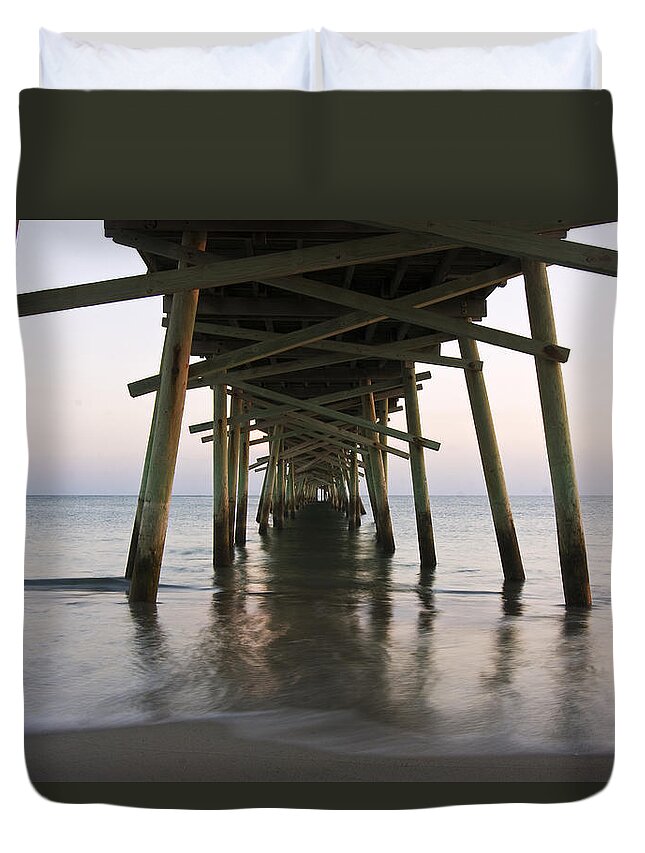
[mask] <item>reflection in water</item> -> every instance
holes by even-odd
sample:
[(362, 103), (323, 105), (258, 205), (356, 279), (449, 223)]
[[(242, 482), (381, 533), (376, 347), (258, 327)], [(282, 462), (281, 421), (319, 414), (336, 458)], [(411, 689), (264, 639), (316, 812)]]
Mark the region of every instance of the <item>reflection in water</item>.
[[(558, 657), (562, 659), (563, 665), (556, 673), (555, 678), (559, 700), (553, 719), (554, 730), (558, 738), (563, 738), (574, 745), (575, 751), (585, 751), (589, 738), (589, 731), (594, 727), (593, 706), (590, 707), (589, 698), (597, 678), (597, 666), (590, 653), (590, 612), (583, 610), (564, 610), (562, 617), (560, 634), (557, 651)], [(611, 677), (609, 672), (603, 686), (611, 693)]]
[(504, 581), (502, 587), (502, 616), (495, 631), (495, 646), (491, 662), (493, 671), (483, 676), (483, 683), (494, 693), (503, 688), (509, 689), (513, 682), (514, 673), (521, 660), (517, 646), (518, 640), (518, 627), (516, 617), (520, 617), (522, 610), (521, 598), (523, 583)]
[[(199, 662), (208, 661), (214, 680), (240, 708), (250, 708), (259, 695), (276, 708), (286, 704), (303, 708), (359, 708), (372, 711), (387, 695), (388, 626), (392, 616), (388, 562), (373, 549), (362, 549), (357, 537), (345, 534), (345, 520), (326, 506), (304, 508), (295, 527), (270, 532), (263, 545), (261, 560), (252, 568), (253, 581), (245, 584), (236, 570), (225, 579), (218, 575), (221, 586), (212, 597), (212, 619), (200, 636)], [(309, 548), (303, 557), (302, 536)]]
[[(324, 504), (306, 507), (281, 530), (260, 538), (251, 531), (246, 549), (238, 550), (233, 567), (212, 573), (208, 523), (196, 510), (183, 516), (175, 549), (169, 547), (158, 608), (128, 606), (122, 590), (106, 591), (105, 583), (75, 589), (62, 579), (59, 588), (32, 586), (26, 614), (27, 659), (26, 692), (29, 720), (80, 725), (207, 717), (225, 713), (247, 736), (299, 739), (322, 748), (395, 752), (399, 754), (611, 749), (612, 736), (611, 659), (609, 609), (600, 605), (589, 613), (567, 613), (561, 605), (560, 580), (534, 544), (535, 561), (528, 546), (527, 581), (523, 586), (504, 583), (496, 556), (488, 564), (467, 562), (461, 551), (478, 560), (477, 550), (457, 524), (466, 511), (480, 541), (485, 541), (489, 515), (469, 498), (461, 508), (453, 499), (437, 500), (437, 532), (444, 539), (436, 572), (419, 578), (413, 513), (408, 499), (393, 499), (398, 551), (393, 557), (383, 557), (375, 546), (373, 525), (367, 518), (359, 530), (348, 532), (346, 519)], [(61, 627), (53, 631), (42, 615), (56, 612)], [(532, 504), (526, 528), (532, 531), (536, 516)], [(539, 542), (543, 541), (546, 514), (539, 523)], [(101, 578), (110, 575), (104, 566), (96, 566)]]
[(140, 711), (161, 719), (165, 717), (169, 709), (167, 693), (163, 680), (159, 678), (169, 659), (167, 642), (159, 623), (158, 610), (157, 605), (142, 602), (138, 603), (128, 603), (133, 627), (133, 640), (132, 644), (135, 654), (135, 659), (144, 688), (140, 690), (137, 700)]

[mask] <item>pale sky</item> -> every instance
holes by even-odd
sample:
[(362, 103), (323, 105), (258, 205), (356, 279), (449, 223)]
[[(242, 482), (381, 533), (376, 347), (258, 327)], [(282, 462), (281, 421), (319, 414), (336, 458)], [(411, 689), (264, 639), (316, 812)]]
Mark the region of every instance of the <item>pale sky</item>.
[[(24, 318), (21, 322), (26, 371), (29, 456), (28, 494), (137, 494), (154, 396), (131, 399), (126, 383), (158, 372), (163, 337), (161, 296), (121, 303)], [(572, 349), (570, 358), (563, 368), (580, 491), (584, 494), (611, 494), (611, 361), (616, 279), (552, 266), (549, 271), (559, 343)], [(480, 350), (510, 494), (548, 494), (550, 488), (533, 357), (480, 343)], [(103, 238), (101, 220), (57, 221), (21, 221), (17, 247), (17, 274), (19, 292), (138, 274), (146, 270), (137, 253)], [(429, 369), (434, 373), (420, 394), (424, 436), (443, 442), (439, 452), (425, 451), (431, 494), (485, 494), (485, 490), (463, 374), (458, 369), (417, 364), (417, 372)], [(174, 487), (174, 494), (211, 494), (211, 446), (188, 434), (188, 424), (212, 418), (211, 389), (198, 389), (188, 392)], [(485, 325), (529, 335), (523, 280), (518, 277), (489, 297)], [(615, 224), (570, 232), (570, 239), (611, 248), (616, 246)], [(405, 461), (390, 455), (390, 493), (411, 494), (408, 466)], [(261, 474), (251, 474), (250, 493), (259, 493)], [(390, 425), (405, 429), (404, 413), (394, 414)], [(456, 344), (445, 344), (443, 354), (458, 355)]]

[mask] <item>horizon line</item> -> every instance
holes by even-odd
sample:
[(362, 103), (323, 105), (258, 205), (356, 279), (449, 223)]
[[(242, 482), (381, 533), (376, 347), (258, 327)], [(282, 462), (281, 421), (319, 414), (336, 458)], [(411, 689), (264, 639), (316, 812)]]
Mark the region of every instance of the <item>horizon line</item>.
[[(138, 493), (26, 493), (24, 497), (138, 497)], [(430, 493), (430, 497), (487, 497), (486, 493)], [(554, 497), (549, 493), (516, 493), (508, 495), (510, 497)], [(173, 494), (171, 498), (192, 497), (212, 497), (212, 493), (181, 493), (177, 494)], [(607, 492), (605, 493), (580, 493), (579, 497), (613, 497), (613, 492)], [(389, 493), (387, 497), (413, 497), (413, 493)], [(249, 497), (259, 497), (261, 493), (253, 494), (249, 493)]]

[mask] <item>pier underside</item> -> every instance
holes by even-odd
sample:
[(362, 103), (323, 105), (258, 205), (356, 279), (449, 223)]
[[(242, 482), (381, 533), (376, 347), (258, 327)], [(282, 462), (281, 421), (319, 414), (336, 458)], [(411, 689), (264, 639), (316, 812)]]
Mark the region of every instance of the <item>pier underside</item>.
[[(358, 527), (365, 512), (361, 492), (370, 502), (379, 550), (392, 555), (396, 546), (388, 499), (388, 459), (392, 454), (409, 460), (413, 487), (421, 574), (433, 573), (441, 544), (434, 541), (425, 451), (440, 452), (441, 436), (425, 436), (417, 395), (431, 371), (416, 373), (415, 364), (464, 372), (505, 581), (522, 582), (524, 573), (478, 347), (479, 341), (535, 358), (555, 507), (566, 605), (587, 607), (592, 603), (561, 369), (570, 352), (557, 341), (547, 275), (550, 263), (614, 276), (617, 253), (562, 240), (574, 222), (524, 223), (520, 227), (484, 222), (281, 220), (105, 220), (105, 236), (138, 252), (148, 268), (144, 275), (21, 295), (22, 315), (162, 295), (166, 335), (159, 373), (128, 384), (132, 397), (154, 393), (156, 398), (126, 572), (132, 601), (156, 600), (186, 391), (207, 386), (213, 390), (213, 420), (188, 426), (197, 439), (213, 446), (213, 563), (216, 570), (235, 563), (235, 549), (246, 541), (249, 472), (264, 474), (256, 520), (261, 534), (287, 524), (304, 504), (324, 499), (346, 518), (349, 529)], [(529, 337), (484, 325), (490, 293), (523, 275), (531, 330)], [(406, 429), (393, 428), (389, 415), (405, 408)], [(460, 357), (443, 355), (442, 344), (457, 340)]]

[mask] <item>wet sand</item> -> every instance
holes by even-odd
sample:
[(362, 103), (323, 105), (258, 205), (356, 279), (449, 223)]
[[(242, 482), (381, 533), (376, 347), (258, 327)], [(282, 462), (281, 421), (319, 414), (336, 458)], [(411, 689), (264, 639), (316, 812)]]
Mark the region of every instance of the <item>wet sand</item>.
[(225, 723), (201, 721), (31, 734), (24, 737), (28, 773), (35, 788), (46, 798), (62, 802), (98, 802), (151, 807), (213, 809), (268, 806), (343, 809), (401, 809), (467, 803), (524, 802), (566, 802), (585, 798), (603, 789), (610, 777), (614, 756), (606, 754), (576, 755), (545, 754), (408, 757), (361, 754), (346, 755), (280, 743), (236, 737)]

